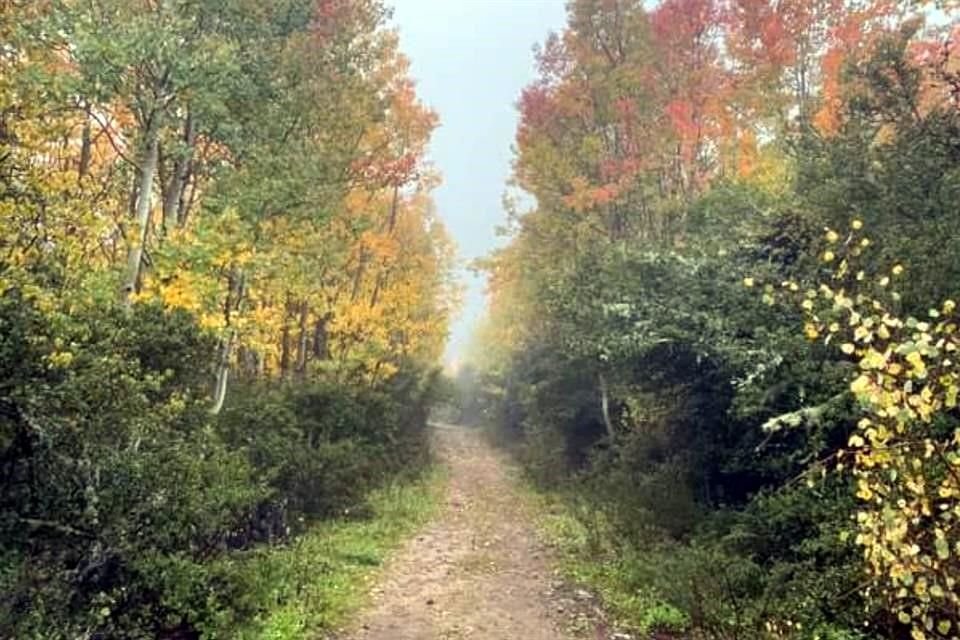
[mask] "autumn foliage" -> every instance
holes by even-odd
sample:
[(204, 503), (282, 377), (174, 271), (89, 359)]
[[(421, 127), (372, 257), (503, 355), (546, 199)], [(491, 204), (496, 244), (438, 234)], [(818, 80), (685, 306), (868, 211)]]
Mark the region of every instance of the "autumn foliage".
[(730, 0), (578, 0), (568, 3), (568, 25), (536, 50), (537, 78), (519, 97), (513, 186), (533, 197), (531, 206), (510, 211), (509, 243), (480, 262), (490, 282), (489, 316), (478, 332), (474, 361), (483, 402), (515, 444), (528, 470), (547, 487), (564, 486), (561, 499), (578, 518), (563, 538), (585, 566), (578, 569), (638, 631), (725, 638), (954, 638), (957, 631), (956, 436), (957, 432), (956, 307), (958, 78), (956, 8), (953, 3)]
[[(170, 2), (99, 0), (88, 2), (0, 2), (0, 388), (0, 637), (262, 637), (281, 591), (300, 589), (292, 574), (275, 573), (259, 592), (250, 582), (272, 550), (311, 523), (361, 505), (368, 491), (424, 458), (425, 405), (453, 307), (452, 244), (432, 205), (431, 191), (439, 182), (424, 153), (438, 116), (420, 102), (395, 34), (386, 27), (387, 9), (375, 0), (315, 0)], [(224, 587), (220, 595), (201, 595), (214, 582)]]

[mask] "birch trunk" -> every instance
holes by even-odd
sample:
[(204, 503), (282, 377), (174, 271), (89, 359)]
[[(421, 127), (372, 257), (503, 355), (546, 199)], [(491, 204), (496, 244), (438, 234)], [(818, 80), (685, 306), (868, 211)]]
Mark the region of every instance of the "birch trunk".
[(210, 409), (210, 415), (218, 415), (221, 411), (224, 405), (228, 383), (230, 358), (231, 357), (235, 334), (232, 330), (225, 339), (222, 345), (219, 359), (217, 365), (217, 369), (215, 381), (213, 403)]
[(221, 344), (221, 349), (216, 366), (216, 373), (214, 386), (213, 401), (210, 412), (213, 416), (219, 414), (224, 404), (226, 396), (232, 353), (236, 339), (236, 331), (232, 326), (234, 312), (239, 312), (245, 295), (245, 277), (242, 271), (232, 268), (228, 280), (228, 293), (224, 308), (225, 319), (228, 329), (226, 336)]
[(602, 371), (598, 376), (600, 395), (602, 417), (607, 434), (611, 441), (614, 439), (615, 433), (610, 416), (609, 405), (609, 393), (606, 379)]
[(141, 268), (150, 219), (152, 199), (152, 187), (157, 170), (158, 160), (158, 136), (156, 124), (152, 121), (147, 128), (144, 143), (144, 156), (141, 164), (138, 191), (134, 232), (135, 236), (131, 242), (128, 251), (126, 270), (121, 291), (121, 300), (128, 309), (132, 302), (132, 297), (136, 290)]

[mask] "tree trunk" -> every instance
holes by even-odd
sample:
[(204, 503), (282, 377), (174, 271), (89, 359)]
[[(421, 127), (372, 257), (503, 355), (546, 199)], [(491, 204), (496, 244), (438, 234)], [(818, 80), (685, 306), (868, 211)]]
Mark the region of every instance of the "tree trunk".
[(129, 245), (126, 269), (121, 292), (121, 300), (128, 309), (132, 302), (132, 296), (137, 289), (150, 220), (152, 193), (152, 187), (157, 170), (158, 160), (158, 136), (156, 120), (159, 116), (154, 115), (148, 124), (144, 138), (144, 156), (141, 163), (138, 190), (134, 236)]
[(221, 345), (221, 351), (218, 359), (214, 387), (213, 402), (210, 412), (213, 416), (219, 414), (224, 404), (228, 383), (231, 356), (237, 332), (232, 328), (232, 317), (234, 312), (239, 311), (245, 294), (245, 276), (243, 272), (232, 267), (228, 279), (228, 290), (224, 308), (225, 321), (229, 330)]
[(399, 208), (399, 185), (395, 185), (393, 191), (391, 208), (388, 223), (388, 235), (392, 235), (395, 229), (398, 218)]
[(282, 379), (286, 379), (290, 373), (291, 363), (291, 346), (290, 342), (291, 334), (289, 321), (290, 319), (290, 304), (288, 300), (284, 310), (284, 318), (281, 338), (280, 373)]
[(196, 135), (192, 113), (188, 112), (184, 126), (184, 132), (182, 141), (186, 149), (177, 154), (169, 181), (165, 188), (162, 211), (164, 233), (169, 232), (175, 225), (180, 227), (185, 219), (186, 192), (189, 181), (196, 139)]
[(299, 316), (297, 354), (296, 369), (295, 369), (297, 376), (301, 378), (305, 376), (308, 357), (308, 325), (309, 307), (308, 302), (304, 301), (300, 303)]
[(610, 417), (609, 404), (609, 396), (607, 382), (604, 374), (600, 371), (598, 378), (600, 394), (602, 418), (609, 438), (612, 442), (616, 434)]
[(365, 250), (361, 248), (361, 251), (358, 262), (357, 268), (353, 275), (353, 283), (351, 297), (351, 303), (356, 302), (359, 297), (367, 261), (367, 255)]
[(178, 204), (177, 219), (178, 228), (184, 228), (186, 225), (198, 194), (198, 183), (197, 178), (194, 172), (195, 161), (191, 161), (186, 182), (187, 188), (182, 192), (180, 200)]
[(92, 158), (92, 133), (89, 115), (83, 126), (81, 142), (81, 149), (78, 167), (78, 182), (82, 183), (89, 172)]
[(383, 282), (383, 272), (378, 272), (373, 290), (370, 301), (370, 307), (371, 309), (375, 308), (379, 300), (379, 296), (380, 292)]
[(333, 315), (328, 312), (316, 320), (314, 329), (313, 348), (313, 357), (317, 360), (325, 360), (330, 358), (328, 342), (327, 325)]
[[(395, 229), (398, 217), (399, 205), (399, 186), (394, 185), (394, 188), (390, 213), (388, 221), (388, 229), (387, 227), (388, 236), (392, 236)], [(383, 264), (378, 271), (370, 302), (370, 308), (375, 308), (379, 300), (379, 295), (383, 286), (383, 282), (385, 277)]]
[(221, 345), (220, 356), (218, 360), (213, 397), (213, 403), (210, 410), (210, 415), (218, 415), (224, 406), (230, 367), (230, 359), (234, 341), (234, 332), (231, 330)]

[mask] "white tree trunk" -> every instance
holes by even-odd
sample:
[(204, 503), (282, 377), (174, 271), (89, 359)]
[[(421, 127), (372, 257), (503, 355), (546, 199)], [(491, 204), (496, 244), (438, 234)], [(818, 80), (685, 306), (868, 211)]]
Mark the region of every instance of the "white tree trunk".
[(216, 377), (215, 381), (213, 403), (210, 409), (210, 415), (218, 415), (224, 406), (226, 395), (230, 364), (230, 360), (234, 339), (234, 333), (231, 331), (225, 340), (222, 346), (220, 356), (217, 365)]
[(225, 317), (228, 328), (226, 336), (223, 340), (219, 356), (216, 365), (216, 371), (213, 394), (213, 403), (210, 409), (210, 414), (215, 415), (219, 414), (223, 407), (226, 397), (232, 352), (237, 335), (236, 329), (231, 326), (233, 314), (240, 310), (245, 294), (245, 275), (241, 272), (231, 267), (227, 299), (225, 303)]
[(158, 160), (158, 135), (157, 128), (152, 122), (146, 130), (144, 155), (140, 169), (139, 190), (136, 211), (134, 235), (129, 245), (126, 269), (121, 291), (121, 300), (128, 308), (132, 302), (132, 297), (135, 292), (140, 273), (150, 220), (152, 199), (153, 184), (157, 170)]
[(601, 371), (598, 375), (599, 388), (600, 390), (601, 410), (603, 420), (608, 436), (612, 442), (614, 438), (615, 434), (609, 411), (609, 396), (607, 382), (604, 375)]

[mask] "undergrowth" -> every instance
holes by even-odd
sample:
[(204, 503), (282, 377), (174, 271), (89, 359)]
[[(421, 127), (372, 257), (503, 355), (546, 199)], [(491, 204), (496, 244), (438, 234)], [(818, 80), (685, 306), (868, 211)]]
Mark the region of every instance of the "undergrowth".
[(638, 584), (637, 576), (643, 574), (638, 570), (640, 563), (647, 563), (637, 551), (611, 543), (612, 537), (604, 535), (602, 517), (596, 513), (581, 513), (567, 500), (555, 493), (540, 492), (528, 484), (527, 491), (531, 501), (536, 507), (538, 533), (552, 547), (559, 561), (559, 566), (565, 578), (588, 589), (599, 597), (608, 613), (612, 615), (619, 626), (640, 634), (683, 634), (691, 624), (687, 614), (666, 601), (664, 597), (648, 585)]
[(364, 604), (370, 585), (377, 575), (385, 558), (435, 514), (446, 478), (442, 470), (434, 469), (412, 483), (394, 483), (374, 492), (369, 499), (371, 517), (363, 520), (336, 520), (317, 524), (287, 547), (252, 553), (241, 563), (256, 567), (257, 596), (272, 601), (267, 613), (256, 620), (237, 636), (244, 640), (299, 640), (321, 630), (334, 628)]

